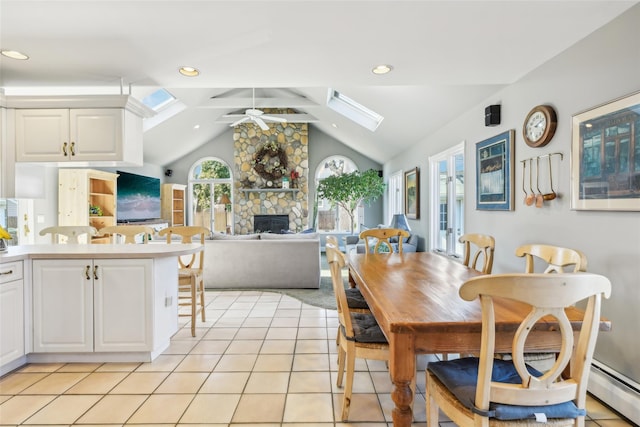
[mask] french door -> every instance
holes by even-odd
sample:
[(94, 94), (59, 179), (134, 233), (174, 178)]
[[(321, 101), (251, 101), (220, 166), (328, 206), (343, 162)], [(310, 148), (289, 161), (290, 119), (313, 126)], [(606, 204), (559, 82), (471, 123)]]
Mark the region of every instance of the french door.
[(431, 199), (432, 212), (430, 248), (435, 251), (456, 257), (463, 256), (463, 246), (457, 240), (464, 232), (464, 142), (450, 149), (429, 158), (431, 181)]

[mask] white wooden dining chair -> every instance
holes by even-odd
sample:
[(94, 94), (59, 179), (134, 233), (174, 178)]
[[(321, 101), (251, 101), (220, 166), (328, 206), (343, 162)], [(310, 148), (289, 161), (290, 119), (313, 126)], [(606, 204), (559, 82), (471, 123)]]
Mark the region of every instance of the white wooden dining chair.
[(175, 235), (180, 237), (179, 243), (200, 243), (202, 249), (192, 254), (182, 257), (178, 257), (179, 264), (178, 285), (178, 308), (185, 307), (189, 308), (188, 312), (179, 311), (179, 316), (186, 316), (190, 317), (191, 323), (191, 333), (195, 338), (196, 328), (196, 321), (198, 313), (200, 313), (202, 322), (206, 321), (203, 271), (205, 242), (205, 238), (210, 232), (207, 228), (199, 226), (174, 226), (165, 228), (159, 231), (159, 236), (166, 236), (166, 240), (168, 244), (175, 243), (172, 238)]
[(97, 228), (90, 226), (52, 226), (42, 229), (39, 233), (40, 236), (51, 235), (51, 242), (55, 244), (62, 243), (76, 244), (80, 243), (81, 237), (82, 236), (86, 235), (86, 241), (82, 243), (91, 243), (91, 237), (97, 236)]
[[(403, 253), (403, 247), (402, 249), (403, 240), (410, 237), (409, 232), (405, 230), (392, 228), (373, 228), (361, 232), (359, 236), (364, 242), (365, 253), (378, 253), (382, 251), (391, 253), (395, 252), (399, 253)], [(394, 240), (397, 240), (397, 251), (395, 251), (393, 246)]]
[(573, 265), (572, 272), (587, 271), (587, 259), (584, 253), (579, 250), (544, 244), (528, 244), (518, 247), (515, 252), (517, 257), (525, 257), (525, 272), (533, 274), (535, 261), (537, 259), (546, 263), (544, 273), (562, 273), (566, 267)]
[[(464, 245), (464, 255), (463, 264), (486, 274), (491, 274), (492, 270), (495, 247), (495, 240), (493, 236), (482, 234), (472, 233), (462, 234), (458, 240)], [(483, 264), (479, 264), (480, 260)]]
[(345, 368), (346, 365), (346, 381), (344, 389), (341, 418), (345, 422), (348, 418), (351, 401), (356, 358), (389, 361), (389, 344), (372, 314), (352, 313), (347, 304), (344, 283), (341, 270), (345, 267), (345, 256), (336, 246), (328, 241), (325, 246), (326, 254), (331, 273), (333, 288), (336, 298), (336, 302), (339, 321), (338, 334), (338, 363), (337, 386), (342, 388)]
[[(571, 274), (532, 274), (522, 273), (479, 276), (468, 281), (459, 289), (460, 296), (468, 302), (479, 298), (482, 309), (482, 330), (480, 357), (463, 358), (455, 360), (428, 363), (426, 380), (427, 427), (438, 427), (439, 410), (460, 427), (517, 426), (562, 426), (573, 425), (583, 427), (585, 422), (587, 383), (599, 327), (602, 298), (610, 297), (611, 283), (606, 277), (589, 273)], [(544, 374), (525, 364), (524, 349), (529, 333), (535, 329), (534, 325), (543, 317), (549, 322), (551, 317), (557, 319), (560, 338), (559, 355), (551, 369)], [(496, 328), (494, 298), (515, 300), (531, 305), (531, 311), (522, 321), (512, 340), (513, 361), (494, 359)], [(583, 321), (575, 343), (573, 327), (565, 312), (566, 308), (586, 299), (587, 303)], [(553, 335), (549, 344), (557, 345), (558, 337)], [(571, 368), (568, 376), (565, 370), (571, 360)]]
[(111, 243), (118, 243), (123, 239), (122, 243), (128, 244), (132, 244), (136, 243), (136, 237), (141, 236), (140, 243), (146, 244), (155, 231), (152, 227), (140, 225), (121, 225), (119, 226), (110, 226), (104, 227), (99, 230), (98, 235), (103, 236), (111, 236)]

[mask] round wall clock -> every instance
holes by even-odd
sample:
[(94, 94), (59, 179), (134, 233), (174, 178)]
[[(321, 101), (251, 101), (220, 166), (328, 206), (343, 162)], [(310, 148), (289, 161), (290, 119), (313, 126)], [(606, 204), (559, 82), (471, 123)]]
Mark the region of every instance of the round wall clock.
[(555, 110), (551, 106), (545, 105), (538, 105), (531, 110), (524, 121), (523, 130), (523, 136), (526, 144), (532, 147), (543, 147), (551, 140), (555, 132), (557, 124), (557, 118)]

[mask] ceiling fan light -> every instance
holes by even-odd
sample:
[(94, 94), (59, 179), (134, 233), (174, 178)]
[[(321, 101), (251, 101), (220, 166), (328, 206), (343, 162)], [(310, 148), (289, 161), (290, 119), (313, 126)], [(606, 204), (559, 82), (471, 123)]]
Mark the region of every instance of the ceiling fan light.
[(21, 52), (13, 50), (0, 50), (0, 54), (6, 57), (18, 60), (28, 60), (29, 56)]
[(187, 66), (183, 66), (179, 68), (179, 73), (185, 76), (190, 77), (195, 77), (199, 75), (199, 70), (193, 67)]
[(375, 74), (380, 75), (388, 73), (393, 70), (393, 66), (386, 64), (380, 64), (382, 65), (378, 65), (371, 70)]

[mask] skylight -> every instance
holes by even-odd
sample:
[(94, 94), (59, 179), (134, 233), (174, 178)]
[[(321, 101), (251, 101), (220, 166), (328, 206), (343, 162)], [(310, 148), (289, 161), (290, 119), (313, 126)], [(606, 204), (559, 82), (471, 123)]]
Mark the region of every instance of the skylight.
[(160, 110), (164, 107), (173, 102), (176, 98), (164, 89), (158, 89), (143, 99), (142, 102), (156, 112)]
[(373, 132), (375, 131), (382, 121), (384, 117), (351, 99), (336, 90), (329, 88), (327, 102), (327, 106), (342, 115)]

